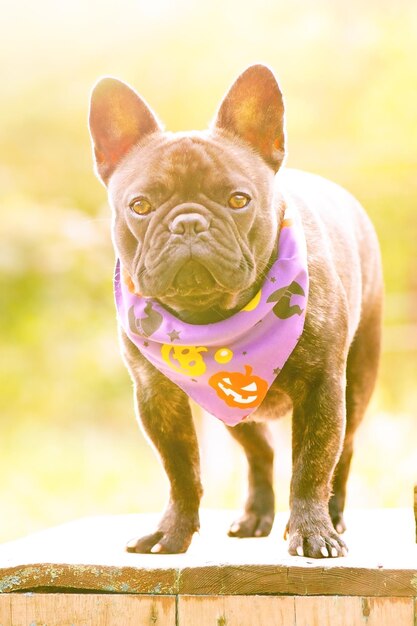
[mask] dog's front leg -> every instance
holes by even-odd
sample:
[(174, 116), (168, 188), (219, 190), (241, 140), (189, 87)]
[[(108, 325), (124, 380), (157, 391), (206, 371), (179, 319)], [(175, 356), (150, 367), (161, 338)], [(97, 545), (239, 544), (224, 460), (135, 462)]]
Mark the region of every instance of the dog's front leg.
[(126, 358), (134, 382), (139, 416), (145, 432), (158, 452), (170, 482), (170, 495), (167, 507), (155, 532), (143, 537), (133, 539), (128, 543), (127, 550), (133, 552), (175, 553), (186, 552), (193, 535), (199, 528), (199, 516), (198, 512), (202, 491), (200, 476), (199, 449), (188, 399), (185, 393), (177, 386), (165, 377), (140, 355), (132, 344), (128, 345), (129, 340), (125, 336), (124, 343), (128, 348)]
[(328, 508), (333, 472), (341, 451), (345, 424), (345, 380), (343, 375), (337, 378), (329, 377), (323, 382), (310, 386), (306, 391), (301, 402), (294, 402), (293, 423), (293, 472), (291, 484), (290, 506), (291, 510), (287, 529), (289, 533), (289, 550), (290, 554), (316, 558), (341, 556), (346, 554), (346, 546), (334, 529), (329, 515)]

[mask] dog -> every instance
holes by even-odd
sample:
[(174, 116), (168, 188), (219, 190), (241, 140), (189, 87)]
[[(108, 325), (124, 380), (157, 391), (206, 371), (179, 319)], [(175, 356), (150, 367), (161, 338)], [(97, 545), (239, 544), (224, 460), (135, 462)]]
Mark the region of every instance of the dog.
[[(374, 387), (379, 359), (383, 284), (378, 240), (368, 217), (358, 201), (341, 187), (316, 175), (281, 167), (285, 156), (284, 104), (281, 91), (273, 72), (264, 65), (252, 65), (238, 77), (224, 98), (208, 131), (166, 133), (152, 110), (132, 88), (117, 79), (103, 78), (93, 87), (89, 120), (97, 175), (107, 188), (113, 217), (112, 237), (118, 261), (115, 280), (123, 355), (133, 381), (138, 414), (144, 430), (159, 454), (170, 482), (170, 500), (155, 533), (128, 542), (127, 551), (143, 553), (178, 553), (186, 551), (198, 527), (201, 492), (198, 445), (187, 396), (195, 397), (208, 411), (224, 420), (230, 433), (242, 445), (249, 463), (249, 493), (243, 515), (228, 529), (231, 537), (268, 536), (274, 520), (273, 455), (266, 422), (292, 411), (292, 471), (289, 518), (286, 530), (289, 554), (316, 558), (345, 556), (348, 550), (340, 535), (345, 529), (343, 514), (354, 433), (363, 416)], [(216, 341), (216, 329), (227, 330), (227, 342), (223, 335)], [(244, 325), (244, 345), (239, 334)]]

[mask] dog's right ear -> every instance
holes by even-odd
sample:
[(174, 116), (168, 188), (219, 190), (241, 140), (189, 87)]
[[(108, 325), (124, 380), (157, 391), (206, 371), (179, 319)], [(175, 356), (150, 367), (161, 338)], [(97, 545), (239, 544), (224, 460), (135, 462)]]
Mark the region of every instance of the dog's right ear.
[(97, 83), (92, 91), (89, 118), (89, 124), (94, 150), (97, 172), (102, 181), (106, 184), (120, 161), (134, 145), (140, 142), (147, 135), (162, 129), (150, 108), (140, 97), (136, 92), (124, 83), (114, 78), (104, 78)]

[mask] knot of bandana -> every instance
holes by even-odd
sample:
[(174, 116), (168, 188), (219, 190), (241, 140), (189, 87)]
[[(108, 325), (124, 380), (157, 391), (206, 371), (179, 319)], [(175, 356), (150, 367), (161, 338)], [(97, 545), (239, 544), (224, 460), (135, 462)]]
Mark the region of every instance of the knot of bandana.
[(298, 216), (292, 215), (287, 208), (279, 237), (277, 258), (270, 269), (260, 290), (246, 306), (227, 319), (204, 325), (187, 323), (180, 320), (155, 300), (135, 294), (131, 279), (125, 275), (117, 260), (114, 284), (116, 305), (119, 322), (129, 338), (146, 358), (159, 370), (181, 388), (204, 409), (230, 426), (238, 424), (258, 407), (294, 349), (303, 330), (308, 296), (308, 276), (306, 247), (303, 229)]

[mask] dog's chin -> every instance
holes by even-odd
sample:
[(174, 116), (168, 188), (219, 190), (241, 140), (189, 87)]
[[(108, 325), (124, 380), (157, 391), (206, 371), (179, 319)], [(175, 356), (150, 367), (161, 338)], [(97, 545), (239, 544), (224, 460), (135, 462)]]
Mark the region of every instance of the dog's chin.
[(234, 308), (236, 301), (235, 294), (225, 291), (210, 271), (199, 262), (191, 259), (181, 267), (176, 274), (171, 284), (163, 296), (159, 296), (158, 300), (180, 318), (191, 323), (211, 323), (227, 317), (227, 311)]

